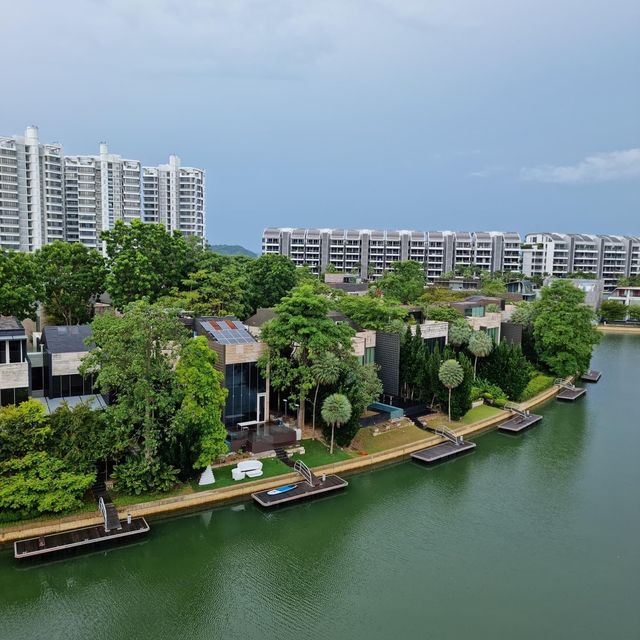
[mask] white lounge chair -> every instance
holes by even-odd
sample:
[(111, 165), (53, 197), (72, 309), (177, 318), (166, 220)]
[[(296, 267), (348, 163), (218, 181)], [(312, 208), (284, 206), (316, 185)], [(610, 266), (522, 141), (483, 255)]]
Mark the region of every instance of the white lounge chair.
[(262, 471), (263, 463), (258, 460), (243, 460), (238, 463), (236, 468), (245, 473), (255, 471)]
[(245, 473), (241, 470), (237, 468), (233, 468), (232, 471), (232, 477), (234, 481), (238, 481), (244, 479), (245, 477)]

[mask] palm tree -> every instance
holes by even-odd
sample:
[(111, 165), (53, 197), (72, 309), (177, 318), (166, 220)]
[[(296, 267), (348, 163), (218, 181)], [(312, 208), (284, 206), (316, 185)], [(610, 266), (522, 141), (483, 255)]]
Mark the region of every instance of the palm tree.
[(469, 340), (468, 347), (470, 352), (475, 356), (474, 369), (474, 381), (476, 377), (477, 365), (478, 357), (485, 357), (489, 355), (493, 349), (494, 344), (492, 338), (483, 330), (473, 332)]
[(335, 426), (339, 427), (346, 423), (351, 416), (352, 410), (350, 403), (346, 395), (335, 393), (330, 395), (325, 399), (321, 410), (321, 414), (324, 421), (331, 426), (331, 432), (330, 455), (333, 454), (334, 442), (334, 438)]
[(461, 322), (450, 323), (448, 337), (448, 342), (455, 347), (461, 347), (466, 344), (467, 344), (471, 336), (472, 330), (470, 326), (464, 320)]
[(311, 367), (312, 375), (316, 382), (316, 388), (314, 396), (313, 405), (312, 422), (313, 438), (315, 438), (315, 429), (316, 409), (319, 390), (322, 385), (328, 385), (335, 384), (340, 376), (341, 362), (339, 358), (334, 354), (330, 352), (326, 352), (321, 354), (316, 358)]
[(442, 384), (449, 390), (448, 411), (449, 422), (451, 422), (451, 397), (452, 389), (456, 388), (463, 382), (464, 376), (464, 371), (459, 362), (453, 359), (449, 359), (442, 363), (439, 370), (438, 376)]

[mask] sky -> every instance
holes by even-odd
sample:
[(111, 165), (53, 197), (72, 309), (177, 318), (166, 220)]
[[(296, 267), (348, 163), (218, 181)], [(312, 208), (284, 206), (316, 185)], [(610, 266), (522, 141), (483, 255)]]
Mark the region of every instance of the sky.
[(67, 154), (97, 153), (99, 141), (108, 141), (111, 152), (152, 165), (167, 162), (170, 152), (180, 155), (183, 164), (206, 169), (207, 236), (211, 243), (240, 244), (259, 251), (262, 229), (268, 226), (540, 231), (640, 235), (640, 2), (633, 0), (64, 0), (1, 0), (3, 68), (0, 83), (0, 135), (22, 134), (28, 125), (38, 125), (42, 142), (63, 142)]

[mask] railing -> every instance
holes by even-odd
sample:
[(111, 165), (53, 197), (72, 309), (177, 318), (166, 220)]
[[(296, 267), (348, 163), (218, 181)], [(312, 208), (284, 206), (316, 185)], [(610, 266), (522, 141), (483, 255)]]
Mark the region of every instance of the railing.
[(454, 431), (445, 426), (434, 427), (434, 434), (444, 437), (453, 443), (457, 445), (462, 444), (464, 440), (462, 435), (457, 435)]
[(554, 385), (555, 385), (571, 390), (575, 390), (576, 388), (575, 386), (571, 384), (566, 382), (564, 379), (559, 378), (554, 381)]
[(315, 483), (315, 477), (313, 473), (304, 462), (300, 460), (296, 460), (293, 468), (297, 472), (307, 481), (309, 485), (313, 487)]
[(505, 403), (504, 408), (523, 417), (529, 417), (529, 411), (521, 409), (519, 404), (509, 401)]
[(103, 517), (104, 521), (105, 530), (107, 530), (108, 532), (107, 523), (107, 514), (106, 505), (102, 496), (100, 496), (98, 500), (98, 508)]

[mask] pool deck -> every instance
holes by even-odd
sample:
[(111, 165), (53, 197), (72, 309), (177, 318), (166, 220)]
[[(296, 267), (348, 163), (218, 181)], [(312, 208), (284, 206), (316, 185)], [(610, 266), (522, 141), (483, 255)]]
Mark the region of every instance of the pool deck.
[(571, 389), (567, 388), (563, 388), (557, 395), (557, 400), (562, 401), (574, 401), (586, 394), (586, 389), (582, 388), (577, 388)]
[(475, 449), (476, 442), (463, 441), (459, 444), (448, 441), (410, 454), (411, 458), (429, 464), (443, 461), (447, 459)]
[(589, 370), (582, 375), (581, 378), (584, 381), (593, 383), (597, 383), (600, 379), (602, 375), (601, 372), (594, 370)]
[(498, 426), (499, 431), (510, 433), (518, 433), (536, 424), (542, 420), (542, 415), (531, 414), (527, 416), (523, 416), (518, 414)]
[(308, 499), (325, 493), (342, 489), (348, 487), (348, 482), (334, 474), (325, 476), (324, 481), (320, 476), (312, 487), (307, 481), (301, 481), (297, 483), (295, 488), (284, 493), (273, 495), (269, 495), (268, 491), (264, 491), (251, 494), (251, 497), (261, 506), (267, 508), (278, 506), (287, 503)]
[(87, 527), (16, 541), (14, 545), (14, 558), (23, 559), (51, 554), (80, 547), (105, 543), (141, 535), (148, 533), (149, 526), (144, 518), (137, 517), (132, 519), (130, 524), (125, 521), (121, 522), (121, 529), (106, 531), (103, 524)]

